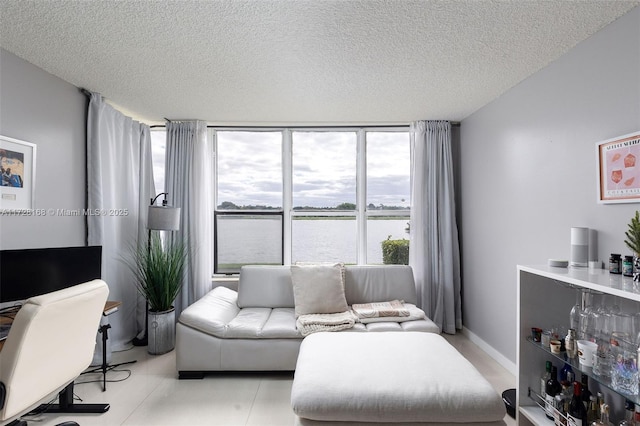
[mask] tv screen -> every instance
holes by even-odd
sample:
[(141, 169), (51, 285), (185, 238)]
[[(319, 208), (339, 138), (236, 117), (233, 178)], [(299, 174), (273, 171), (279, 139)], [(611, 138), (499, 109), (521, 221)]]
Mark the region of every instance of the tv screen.
[(0, 302), (4, 303), (23, 300), (35, 296), (58, 290), (95, 279), (101, 279), (102, 246), (86, 246), (84, 247), (49, 248), (40, 249), (0, 250)]

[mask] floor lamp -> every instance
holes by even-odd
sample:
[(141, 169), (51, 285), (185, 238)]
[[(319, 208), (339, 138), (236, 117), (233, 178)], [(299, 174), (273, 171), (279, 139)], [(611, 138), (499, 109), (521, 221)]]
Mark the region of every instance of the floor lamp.
[[(150, 252), (151, 242), (151, 230), (166, 231), (172, 231), (179, 230), (180, 224), (180, 208), (168, 206), (166, 197), (169, 193), (163, 192), (151, 199), (148, 211), (148, 219), (147, 223), (148, 233), (148, 249)], [(148, 310), (149, 306), (147, 300), (145, 312), (145, 325), (144, 336), (141, 338), (134, 338), (133, 341), (134, 346), (146, 346), (148, 343)], [(161, 206), (155, 204), (156, 200), (164, 194)]]

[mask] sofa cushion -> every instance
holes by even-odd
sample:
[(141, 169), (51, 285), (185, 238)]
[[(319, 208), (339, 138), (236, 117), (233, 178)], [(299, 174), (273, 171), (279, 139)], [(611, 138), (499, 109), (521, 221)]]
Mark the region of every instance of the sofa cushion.
[(291, 338), (300, 339), (303, 337), (297, 329), (295, 317), (294, 308), (273, 308), (267, 321), (261, 330), (260, 337), (265, 338)]
[(270, 315), (271, 315), (272, 308), (242, 308), (237, 316), (228, 323), (225, 338), (259, 338), (260, 334)]
[(338, 263), (334, 265), (304, 265), (306, 266), (295, 265), (291, 266), (291, 276), (293, 287), (296, 317), (308, 314), (326, 314), (344, 312), (349, 309), (346, 301), (345, 294), (343, 274), (344, 267)]
[(285, 307), (294, 308), (294, 300), (290, 269), (288, 266), (254, 265), (249, 265), (241, 267), (238, 286), (238, 305), (240, 308), (251, 307), (263, 307), (276, 308)]
[(375, 302), (382, 302), (396, 299), (413, 304), (417, 304), (417, 296), (412, 268), (405, 265), (373, 265), (351, 266), (345, 267), (345, 293), (347, 301), (350, 305), (355, 304)]
[(237, 305), (237, 292), (222, 286), (215, 288), (183, 311), (179, 318), (179, 322), (185, 325), (211, 335), (219, 337), (225, 337), (227, 324), (235, 318), (241, 310)]

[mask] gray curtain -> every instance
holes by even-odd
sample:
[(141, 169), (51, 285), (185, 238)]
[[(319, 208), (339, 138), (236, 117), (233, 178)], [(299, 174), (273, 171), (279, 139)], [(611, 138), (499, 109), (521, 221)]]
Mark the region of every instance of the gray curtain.
[(213, 206), (213, 151), (207, 135), (206, 123), (201, 121), (167, 122), (167, 134), (165, 176), (165, 190), (168, 194), (168, 203), (181, 209), (180, 230), (171, 233), (169, 238), (185, 243), (188, 247), (186, 271), (181, 294), (177, 298), (175, 305), (177, 319), (182, 310), (206, 294), (211, 288), (211, 281), (213, 270), (213, 244), (212, 240)]
[(88, 208), (92, 211), (101, 213), (87, 216), (88, 236), (88, 245), (102, 245), (102, 277), (109, 287), (109, 299), (123, 302), (118, 314), (108, 316), (112, 329), (109, 333), (109, 342), (113, 350), (121, 350), (127, 347), (129, 342), (144, 325), (144, 299), (137, 291), (133, 274), (124, 262), (129, 258), (132, 248), (137, 246), (138, 241), (146, 241), (147, 206), (154, 191), (152, 168), (150, 128), (137, 122), (119, 112), (105, 102), (101, 95), (91, 92), (87, 120), (87, 158)]
[(456, 218), (451, 140), (451, 124), (447, 121), (419, 121), (411, 124), (410, 132), (411, 152), (411, 198), (410, 243), (409, 262), (413, 269), (418, 293), (418, 300), (426, 314), (438, 325), (443, 332), (452, 334), (462, 328), (460, 286), (460, 256)]

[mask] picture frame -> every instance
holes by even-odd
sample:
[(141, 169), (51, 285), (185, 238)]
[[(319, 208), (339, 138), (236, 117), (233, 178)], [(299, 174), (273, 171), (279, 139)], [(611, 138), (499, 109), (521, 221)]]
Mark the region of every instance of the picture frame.
[(0, 211), (13, 210), (17, 213), (23, 212), (27, 214), (34, 209), (35, 203), (36, 152), (36, 145), (32, 143), (0, 135)]
[(606, 204), (611, 203), (640, 203), (640, 131), (635, 132), (602, 141), (596, 143), (596, 148), (598, 175), (598, 203)]

